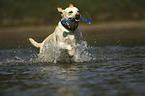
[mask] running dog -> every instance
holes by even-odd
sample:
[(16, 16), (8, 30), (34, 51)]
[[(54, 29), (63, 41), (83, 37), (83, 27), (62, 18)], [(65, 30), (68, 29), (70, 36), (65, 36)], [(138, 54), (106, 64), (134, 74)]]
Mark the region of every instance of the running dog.
[[(63, 49), (67, 50), (68, 53), (70, 57), (73, 57), (76, 53), (76, 46), (77, 46), (76, 44), (81, 40), (82, 36), (81, 32), (80, 32), (78, 27), (79, 21), (81, 16), (79, 12), (79, 9), (73, 6), (73, 4), (70, 4), (69, 7), (64, 10), (61, 8), (57, 8), (58, 12), (61, 12), (61, 22), (60, 20), (54, 32), (47, 37), (42, 43), (38, 43), (34, 40), (31, 38), (29, 38), (30, 42), (36, 47), (40, 48), (40, 54), (43, 50), (43, 46), (49, 41), (52, 41)], [(63, 23), (63, 20), (67, 20), (71, 18), (72, 19), (74, 19), (69, 22)]]

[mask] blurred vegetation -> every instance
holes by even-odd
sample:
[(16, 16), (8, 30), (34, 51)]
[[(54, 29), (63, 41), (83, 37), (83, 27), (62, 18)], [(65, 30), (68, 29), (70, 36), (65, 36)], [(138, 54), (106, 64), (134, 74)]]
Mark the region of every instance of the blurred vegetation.
[(0, 25), (32, 25), (51, 24), (55, 24), (59, 21), (61, 17), (59, 12), (57, 12), (56, 8), (59, 7), (65, 8), (71, 3), (78, 7), (83, 17), (87, 18), (91, 17), (93, 20), (93, 22), (109, 21), (113, 21), (120, 20), (118, 21), (125, 20), (144, 20), (145, 18), (145, 0), (0, 0)]

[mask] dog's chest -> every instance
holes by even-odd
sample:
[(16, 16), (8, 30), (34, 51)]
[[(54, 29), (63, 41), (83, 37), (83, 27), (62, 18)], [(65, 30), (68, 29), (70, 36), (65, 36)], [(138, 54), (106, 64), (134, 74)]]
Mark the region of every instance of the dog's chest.
[(75, 37), (74, 33), (64, 31), (62, 35), (63, 35), (63, 38), (64, 42), (69, 43), (67, 44), (71, 43), (74, 43), (75, 39)]

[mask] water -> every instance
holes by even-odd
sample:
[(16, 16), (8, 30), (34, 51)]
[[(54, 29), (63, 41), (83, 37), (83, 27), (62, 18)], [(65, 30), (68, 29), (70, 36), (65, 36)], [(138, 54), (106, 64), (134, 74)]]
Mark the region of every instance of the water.
[[(144, 96), (145, 94), (145, 47), (142, 42), (142, 46), (135, 45), (133, 46), (126, 46), (122, 45), (123, 43), (116, 44), (118, 45), (108, 45), (109, 39), (106, 43), (106, 46), (104, 46), (105, 42), (101, 47), (96, 44), (100, 43), (96, 40), (87, 39), (88, 45), (84, 42), (83, 52), (81, 56), (81, 62), (54, 62), (54, 60), (51, 62), (40, 62), (35, 60), (39, 51), (35, 48), (31, 48), (29, 44), (26, 48), (25, 43), (21, 43), (21, 47), (10, 47), (8, 43), (6, 48), (0, 48), (0, 95), (3, 96)], [(126, 41), (130, 44), (132, 42)], [(91, 38), (91, 36), (90, 36), (86, 38)], [(123, 40), (120, 38), (120, 42)]]
[[(51, 62), (55, 63), (60, 62), (69, 62), (67, 63), (74, 62), (82, 62), (86, 61), (88, 62), (92, 60), (93, 60), (93, 55), (88, 51), (92, 51), (89, 49), (91, 48), (87, 46), (87, 42), (85, 41), (79, 41), (81, 42), (76, 44), (76, 49), (74, 49), (74, 53), (73, 57), (70, 57), (67, 50), (63, 49), (64, 48), (56, 44), (52, 41), (47, 41), (49, 42), (45, 42), (45, 44), (44, 44), (42, 52), (38, 54), (38, 59), (37, 57), (36, 61), (41, 62)], [(95, 56), (94, 57), (95, 59)]]

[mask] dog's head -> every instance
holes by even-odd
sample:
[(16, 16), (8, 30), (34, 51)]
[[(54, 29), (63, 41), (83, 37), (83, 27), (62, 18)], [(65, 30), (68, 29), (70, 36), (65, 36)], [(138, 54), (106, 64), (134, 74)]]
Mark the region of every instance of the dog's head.
[(80, 14), (78, 8), (74, 7), (71, 3), (69, 6), (69, 7), (64, 10), (62, 8), (58, 8), (56, 9), (63, 14), (61, 15), (63, 20), (64, 18), (66, 20), (70, 18), (74, 18), (76, 22), (79, 22), (80, 16)]

